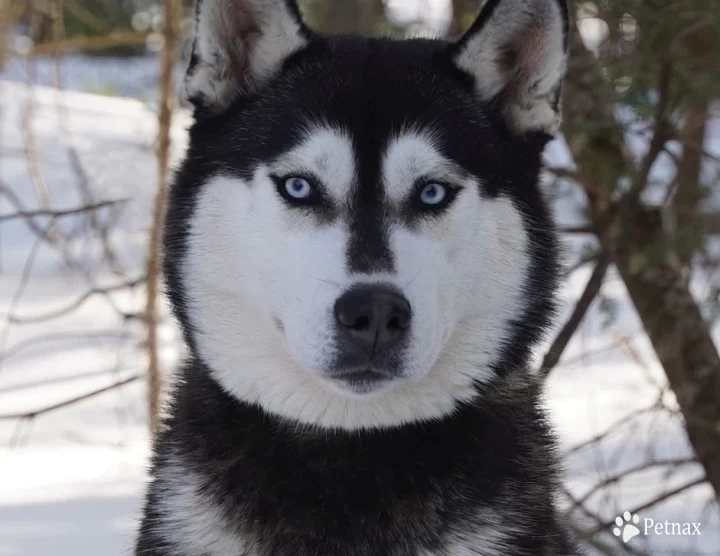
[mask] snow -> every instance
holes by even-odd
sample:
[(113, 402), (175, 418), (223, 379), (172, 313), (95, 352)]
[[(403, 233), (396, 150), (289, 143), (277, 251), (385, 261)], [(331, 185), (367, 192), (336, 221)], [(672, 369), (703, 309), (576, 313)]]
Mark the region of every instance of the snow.
[(63, 56), (60, 66), (52, 57), (27, 58), (11, 57), (3, 71), (3, 78), (10, 81), (47, 86), (58, 86), (58, 82), (65, 89), (98, 93), (108, 93), (119, 96), (149, 99), (154, 97), (157, 89), (160, 65), (157, 55), (150, 54), (140, 57), (90, 56), (71, 53)]
[[(40, 416), (31, 422), (0, 421), (0, 555), (90, 554), (127, 554), (131, 547), (136, 518), (140, 506), (149, 451), (144, 384), (138, 381), (69, 407)], [(89, 182), (96, 188), (96, 201), (129, 198), (129, 202), (120, 207), (117, 224), (110, 239), (126, 277), (142, 276), (149, 215), (157, 180), (154, 150), (156, 116), (151, 108), (141, 102), (37, 87), (30, 90), (18, 83), (0, 82), (2, 109), (0, 120), (0, 181), (18, 194), (26, 208), (38, 205), (25, 155), (22, 125), (31, 102), (32, 132), (40, 168), (54, 209), (72, 208), (82, 204), (70, 158), (69, 147), (78, 154)], [(102, 296), (95, 296), (64, 318), (36, 324), (0, 325), (0, 415), (37, 409), (113, 384), (145, 369), (145, 361), (140, 348), (144, 332), (137, 321), (123, 319)], [(82, 234), (70, 242), (74, 267), (69, 270), (55, 248), (39, 246), (20, 302), (14, 304), (28, 256), (36, 246), (36, 238), (22, 221), (5, 221), (0, 229), (0, 309), (4, 317), (15, 304), (14, 316), (23, 318), (48, 312), (70, 305), (91, 286), (98, 288), (126, 280), (101, 263), (96, 243)], [(111, 295), (113, 303), (129, 313), (141, 311), (143, 294), (137, 289)], [(170, 326), (162, 330), (165, 362), (169, 368), (179, 354), (176, 330)], [(188, 115), (179, 115), (174, 131), (176, 157), (183, 149)], [(63, 231), (83, 231), (81, 219), (74, 217), (61, 222)], [(14, 212), (4, 197), (0, 202), (0, 214)]]
[[(139, 100), (106, 97), (0, 81), (0, 185), (12, 188), (26, 207), (38, 207), (39, 199), (35, 184), (44, 180), (52, 208), (73, 208), (83, 203), (79, 177), (72, 160), (77, 156), (96, 200), (129, 199), (118, 208), (102, 209), (101, 217), (119, 219), (108, 240), (117, 257), (114, 266), (104, 261), (97, 236), (82, 217), (67, 217), (58, 228), (71, 239), (68, 253), (38, 242), (22, 221), (2, 221), (0, 234), (0, 415), (39, 409), (144, 372), (143, 329), (130, 315), (143, 310), (141, 288), (92, 297), (63, 318), (32, 324), (7, 324), (7, 314), (26, 319), (73, 304), (89, 287), (107, 286), (142, 275), (149, 216), (157, 181), (155, 150), (156, 118), (153, 108)], [(0, 556), (93, 555), (121, 556), (130, 552), (141, 505), (149, 454), (144, 381), (138, 381), (27, 421), (0, 420)], [(616, 301), (616, 319), (607, 328), (597, 303), (547, 382), (547, 403), (565, 453), (642, 408), (653, 406), (660, 399), (671, 408), (645, 412), (594, 447), (575, 451), (565, 460), (567, 485), (578, 499), (600, 480), (653, 458), (682, 458), (692, 455), (662, 373), (617, 275), (610, 274), (602, 294)], [(709, 506), (710, 488), (703, 485), (639, 514), (657, 521), (701, 522), (702, 537), (639, 536), (632, 544), (654, 554), (717, 554), (720, 543), (720, 517), (715, 506)], [(609, 522), (620, 512), (642, 504), (658, 494), (702, 475), (697, 465), (682, 465), (669, 476), (663, 467), (636, 474), (590, 498), (592, 510)], [(168, 321), (161, 330), (163, 365), (170, 370), (182, 353), (176, 328)], [(556, 203), (559, 219), (569, 225), (582, 223), (582, 196), (561, 196)], [(582, 291), (590, 269), (581, 269), (562, 287), (565, 314)], [(185, 146), (188, 115), (180, 112), (172, 129), (175, 160)], [(561, 141), (552, 143), (548, 156), (553, 165), (569, 164), (569, 154)], [(29, 138), (38, 156), (35, 171), (25, 156)], [(567, 249), (568, 263), (575, 259), (583, 241), (575, 240)], [(0, 194), (0, 215), (14, 212), (7, 199)], [(619, 554), (622, 550), (608, 529), (605, 541)], [(23, 132), (23, 121), (30, 121), (31, 136)]]

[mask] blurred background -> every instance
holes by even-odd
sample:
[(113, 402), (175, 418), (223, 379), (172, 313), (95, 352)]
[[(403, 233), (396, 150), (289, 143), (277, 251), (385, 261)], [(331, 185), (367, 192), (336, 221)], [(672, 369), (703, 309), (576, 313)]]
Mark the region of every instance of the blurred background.
[[(141, 504), (151, 439), (168, 381), (183, 349), (162, 295), (157, 256), (168, 176), (184, 150), (190, 114), (177, 95), (190, 44), (192, 3), (179, 0), (0, 0), (0, 556), (129, 554)], [(590, 554), (720, 555), (720, 358), (718, 354), (720, 297), (720, 3), (716, 0), (570, 0), (574, 31), (562, 136), (549, 145), (543, 187), (554, 205), (565, 249), (561, 315), (537, 356), (534, 369), (546, 383), (546, 402), (560, 438), (566, 476), (560, 503)], [(300, 0), (302, 11), (314, 27), (326, 31), (457, 37), (472, 23), (482, 0)], [(701, 536), (642, 534), (626, 545), (613, 533), (615, 517), (625, 511), (659, 522), (700, 523)]]

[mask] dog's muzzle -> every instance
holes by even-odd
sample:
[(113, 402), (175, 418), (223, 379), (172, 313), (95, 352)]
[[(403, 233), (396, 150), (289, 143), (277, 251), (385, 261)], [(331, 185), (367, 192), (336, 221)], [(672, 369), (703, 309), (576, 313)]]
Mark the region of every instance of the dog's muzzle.
[(338, 298), (334, 306), (334, 310), (338, 356), (336, 363), (326, 376), (347, 383), (364, 384), (385, 382), (402, 376), (402, 355), (404, 344), (411, 326), (412, 312), (409, 301), (397, 290), (387, 285), (372, 284), (353, 287)]

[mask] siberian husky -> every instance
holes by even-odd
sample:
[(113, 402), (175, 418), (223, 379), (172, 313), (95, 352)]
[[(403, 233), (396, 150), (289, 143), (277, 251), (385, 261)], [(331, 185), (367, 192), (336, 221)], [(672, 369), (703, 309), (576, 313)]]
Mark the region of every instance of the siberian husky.
[(330, 36), (309, 30), (292, 0), (201, 0), (196, 7), (196, 36), (184, 86), (196, 113), (187, 156), (176, 177), (167, 214), (164, 264), (169, 296), (190, 353), (177, 378), (165, 426), (156, 441), (152, 476), (136, 551), (137, 556), (505, 556), (577, 554), (554, 503), (558, 480), (554, 440), (539, 400), (539, 387), (529, 368), (530, 355), (552, 318), (558, 269), (554, 228), (538, 186), (542, 150), (558, 127), (561, 82), (565, 70), (569, 22), (565, 0), (487, 0), (470, 30), (458, 41)]

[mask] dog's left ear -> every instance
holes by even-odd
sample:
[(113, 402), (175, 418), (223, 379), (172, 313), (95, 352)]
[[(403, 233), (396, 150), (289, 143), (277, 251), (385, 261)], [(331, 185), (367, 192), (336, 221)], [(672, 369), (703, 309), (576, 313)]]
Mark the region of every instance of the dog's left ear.
[(519, 134), (535, 131), (553, 133), (558, 130), (560, 122), (560, 90), (566, 67), (569, 26), (569, 21), (566, 0), (487, 0), (478, 17), (466, 35), (453, 45), (453, 61), (460, 69), (472, 76), (477, 93), (483, 101), (497, 101), (502, 107), (510, 127)]

